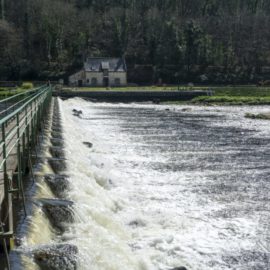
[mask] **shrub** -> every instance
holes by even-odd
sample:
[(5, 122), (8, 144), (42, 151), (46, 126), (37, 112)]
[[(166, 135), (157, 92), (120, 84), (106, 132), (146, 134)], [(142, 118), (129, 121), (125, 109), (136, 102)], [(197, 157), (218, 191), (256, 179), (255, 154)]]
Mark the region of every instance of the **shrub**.
[(270, 103), (270, 97), (252, 97), (242, 96), (244, 97), (238, 96), (202, 96), (194, 98), (191, 102), (193, 103), (197, 103), (210, 104), (208, 103), (217, 104), (222, 104), (241, 105), (269, 105)]
[(32, 89), (34, 87), (33, 84), (34, 83), (28, 82), (24, 82), (21, 87), (23, 87), (21, 88), (27, 90), (28, 89)]

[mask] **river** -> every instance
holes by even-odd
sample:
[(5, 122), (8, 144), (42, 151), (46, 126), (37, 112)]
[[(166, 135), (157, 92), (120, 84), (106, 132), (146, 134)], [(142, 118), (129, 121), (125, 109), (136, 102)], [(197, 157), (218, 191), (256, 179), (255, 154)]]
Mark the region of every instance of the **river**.
[[(124, 104), (92, 103), (76, 98), (59, 102), (62, 114), (70, 180), (73, 188), (68, 197), (75, 202), (76, 220), (64, 237), (79, 248), (80, 269), (110, 270), (125, 269), (171, 269), (178, 266), (184, 266), (190, 270), (223, 270), (227, 269), (248, 270), (270, 269), (270, 196), (270, 125), (268, 121), (245, 119), (245, 113), (267, 111), (267, 107), (210, 107), (140, 104)], [(72, 109), (82, 110), (83, 114), (81, 118), (72, 115)], [(92, 142), (93, 148), (89, 148), (82, 142)]]

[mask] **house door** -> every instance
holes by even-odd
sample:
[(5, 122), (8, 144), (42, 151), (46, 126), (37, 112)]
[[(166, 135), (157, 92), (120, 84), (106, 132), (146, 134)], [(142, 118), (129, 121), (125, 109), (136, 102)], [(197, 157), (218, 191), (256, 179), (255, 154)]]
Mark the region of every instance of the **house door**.
[(82, 80), (78, 80), (78, 86), (81, 87), (82, 87), (83, 81)]
[(109, 78), (108, 77), (104, 77), (103, 80), (103, 85), (106, 87), (110, 86), (109, 85)]

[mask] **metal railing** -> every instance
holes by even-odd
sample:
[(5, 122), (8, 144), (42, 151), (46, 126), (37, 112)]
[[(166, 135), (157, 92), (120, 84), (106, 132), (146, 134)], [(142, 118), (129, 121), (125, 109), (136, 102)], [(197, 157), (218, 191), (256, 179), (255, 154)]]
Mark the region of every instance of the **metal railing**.
[(0, 112), (0, 127), (1, 131), (0, 144), (0, 177), (2, 174), (2, 183), (0, 183), (0, 238), (3, 242), (3, 247), (6, 251), (8, 243), (6, 240), (12, 238), (14, 232), (13, 223), (13, 212), (12, 199), (15, 194), (20, 197), (23, 204), (24, 210), (26, 215), (25, 201), (23, 183), (22, 179), (28, 168), (33, 177), (31, 154), (34, 149), (35, 151), (38, 138), (38, 133), (41, 128), (42, 119), (45, 111), (49, 106), (52, 94), (52, 90), (50, 86), (44, 86), (37, 89), (29, 91), (1, 101), (0, 104), (12, 104)]
[(33, 97), (39, 92), (43, 90), (47, 86), (42, 86), (40, 87), (20, 93), (4, 99), (2, 100), (0, 100), (0, 119), (8, 115), (12, 112), (13, 112), (23, 104), (29, 100)]

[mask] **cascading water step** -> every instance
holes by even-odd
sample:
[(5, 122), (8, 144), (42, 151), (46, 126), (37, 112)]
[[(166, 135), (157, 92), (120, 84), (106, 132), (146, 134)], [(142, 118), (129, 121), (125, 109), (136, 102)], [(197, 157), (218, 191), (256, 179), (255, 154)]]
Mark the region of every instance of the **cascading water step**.
[(63, 198), (67, 195), (66, 194), (70, 189), (69, 177), (66, 175), (61, 175), (51, 174), (49, 175), (44, 175), (44, 179), (45, 181), (52, 191), (57, 198)]
[(40, 266), (41, 270), (76, 270), (77, 268), (77, 259), (78, 249), (75, 245), (65, 244), (60, 244), (56, 245), (52, 245), (41, 247), (38, 249), (33, 251), (35, 262)]
[(59, 146), (52, 146), (54, 147), (50, 147), (49, 150), (53, 158), (58, 158), (60, 159), (65, 157), (65, 151), (63, 147)]
[(64, 232), (68, 223), (72, 223), (74, 221), (73, 210), (72, 212), (72, 207), (74, 203), (72, 201), (57, 199), (39, 199), (37, 202), (46, 214), (48, 218), (53, 226), (55, 228), (62, 233)]
[(55, 174), (59, 174), (64, 172), (65, 171), (67, 167), (66, 163), (66, 159), (64, 158), (48, 158), (48, 162)]
[[(75, 245), (63, 242), (58, 236), (64, 234), (70, 225), (74, 220), (74, 211), (73, 209), (74, 203), (66, 198), (70, 188), (69, 176), (65, 174), (66, 169), (65, 146), (62, 134), (63, 130), (61, 122), (62, 120), (58, 100), (55, 99), (51, 108), (51, 113), (48, 114), (48, 119), (44, 125), (45, 129), (42, 137), (44, 141), (40, 146), (35, 156), (35, 159), (37, 164), (35, 168), (36, 182), (27, 192), (27, 204), (30, 210), (32, 217), (25, 220), (21, 225), (20, 231), (23, 232), (18, 240), (18, 249), (14, 249), (13, 255), (14, 265), (18, 263), (15, 259), (19, 260), (21, 265), (23, 265), (22, 269), (35, 269), (35, 264), (43, 270), (73, 270), (77, 269), (77, 257), (78, 249)], [(40, 229), (45, 235), (40, 234)], [(53, 157), (47, 157), (48, 153)], [(48, 199), (45, 195), (48, 194)]]
[(63, 139), (55, 138), (51, 138), (50, 141), (52, 145), (52, 146), (57, 147), (63, 147), (64, 145), (64, 140)]

